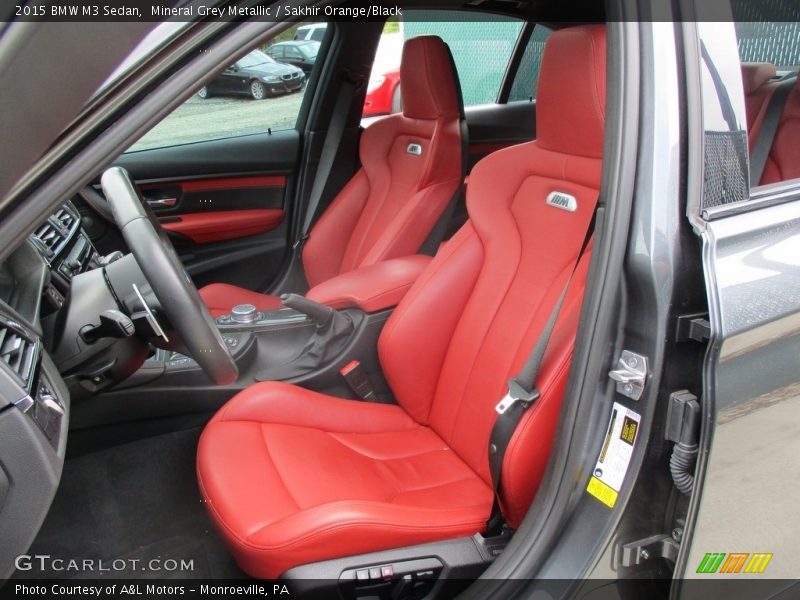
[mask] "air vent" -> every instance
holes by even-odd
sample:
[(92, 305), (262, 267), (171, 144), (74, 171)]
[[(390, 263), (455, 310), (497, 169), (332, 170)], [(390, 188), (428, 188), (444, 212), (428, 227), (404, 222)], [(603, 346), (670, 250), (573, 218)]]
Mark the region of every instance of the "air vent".
[(60, 209), (56, 212), (54, 216), (55, 220), (59, 222), (63, 227), (67, 231), (71, 230), (78, 218), (78, 217), (65, 207)]
[(64, 239), (64, 235), (61, 228), (55, 224), (50, 219), (35, 231), (34, 236), (37, 239), (48, 249), (52, 252), (55, 252)]
[(36, 353), (36, 345), (14, 329), (4, 323), (0, 322), (0, 359), (29, 387), (35, 365)]
[(78, 226), (79, 216), (66, 205), (54, 214), (34, 232), (33, 237), (43, 246), (48, 258), (60, 251), (71, 230)]

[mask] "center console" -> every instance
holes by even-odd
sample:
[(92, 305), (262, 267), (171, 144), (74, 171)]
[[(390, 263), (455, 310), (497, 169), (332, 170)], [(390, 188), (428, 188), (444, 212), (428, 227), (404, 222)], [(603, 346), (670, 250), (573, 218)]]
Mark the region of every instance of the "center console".
[(282, 296), (283, 307), (264, 311), (247, 304), (235, 306), (230, 313), (216, 317), (215, 322), (237, 365), (239, 376), (236, 382), (222, 387), (211, 382), (192, 358), (179, 352), (161, 349), (154, 351), (136, 373), (100, 397), (86, 400), (99, 405), (95, 411), (83, 411), (74, 418), (76, 427), (88, 427), (111, 422), (164, 415), (216, 410), (237, 392), (259, 382), (278, 381), (301, 385), (306, 388), (337, 396), (387, 402), (392, 401), (391, 391), (383, 376), (378, 357), (378, 338), (392, 311), (428, 263), (431, 257), (415, 256), (387, 261), (339, 276), (311, 289), (306, 296), (290, 294)]
[(266, 311), (257, 311), (255, 306), (251, 304), (236, 305), (230, 314), (222, 315), (216, 318), (216, 322), (221, 331), (274, 329), (293, 326), (310, 322), (309, 316), (292, 308), (288, 307)]

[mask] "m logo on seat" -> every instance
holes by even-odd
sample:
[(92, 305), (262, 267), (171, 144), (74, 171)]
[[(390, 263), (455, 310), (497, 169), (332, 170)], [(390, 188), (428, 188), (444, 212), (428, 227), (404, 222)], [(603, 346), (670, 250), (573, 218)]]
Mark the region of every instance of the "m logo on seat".
[(422, 150), (423, 150), (421, 145), (417, 143), (410, 143), (407, 147), (407, 153), (419, 156), (422, 154)]
[(565, 193), (553, 191), (546, 197), (546, 204), (570, 212), (575, 212), (577, 209), (577, 199), (573, 196)]

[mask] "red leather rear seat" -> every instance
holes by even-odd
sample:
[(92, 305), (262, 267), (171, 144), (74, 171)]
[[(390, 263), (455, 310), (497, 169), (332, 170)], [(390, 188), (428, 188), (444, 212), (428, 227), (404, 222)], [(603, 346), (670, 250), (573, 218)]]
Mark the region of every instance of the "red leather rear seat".
[[(767, 184), (800, 177), (800, 120), (800, 86), (797, 82), (789, 95), (759, 184)], [(743, 63), (742, 72), (747, 118), (749, 144), (751, 152), (759, 134), (761, 125), (770, 99), (776, 88), (776, 67), (768, 63)]]

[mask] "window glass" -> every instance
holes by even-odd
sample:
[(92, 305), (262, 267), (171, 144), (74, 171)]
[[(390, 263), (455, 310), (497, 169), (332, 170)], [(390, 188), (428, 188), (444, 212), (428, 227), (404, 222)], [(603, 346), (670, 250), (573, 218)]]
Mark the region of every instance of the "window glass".
[(800, 23), (794, 22), (740, 22), (735, 24), (737, 34), (739, 53), (742, 62), (768, 62), (780, 67), (792, 68), (800, 64)]
[(246, 55), (236, 63), (236, 66), (241, 69), (246, 69), (255, 68), (264, 65), (275, 64), (275, 61), (265, 53), (259, 50), (254, 50)]
[(450, 47), (459, 77), (465, 106), (496, 102), (506, 69), (523, 25), (522, 21), (507, 17), (458, 11), (405, 10), (402, 20), (387, 22), (378, 47), (370, 78), (363, 113), (365, 117), (386, 114), (400, 110), (400, 87), (399, 68), (403, 42), (408, 39), (424, 35), (436, 35), (442, 38)]
[[(296, 66), (283, 61), (283, 55), (275, 52), (281, 48), (270, 48), (275, 42), (292, 41), (299, 27), (295, 26), (282, 33), (265, 46), (251, 50), (233, 65), (216, 76), (210, 82), (153, 128), (130, 148), (128, 152), (267, 132), (295, 128), (306, 87), (306, 83), (314, 67), (319, 42), (307, 42), (309, 54), (296, 50)], [(317, 26), (315, 30), (325, 32), (326, 28)]]
[[(747, 145), (751, 153), (751, 187), (800, 178), (797, 161), (792, 160), (787, 148), (791, 148), (797, 135), (792, 116), (796, 106), (793, 101), (794, 94), (776, 96), (783, 103), (772, 106), (773, 90), (780, 88), (789, 91), (794, 84), (792, 76), (796, 74), (800, 60), (800, 25), (797, 21), (759, 22), (746, 20), (760, 16), (750, 5), (738, 3), (734, 5), (734, 14), (743, 20), (734, 24), (739, 57), (741, 63), (762, 62), (770, 63), (776, 67), (776, 77), (768, 78), (769, 72), (749, 67), (742, 71), (745, 85), (744, 103), (748, 134)], [(769, 107), (778, 111), (777, 127), (773, 129), (758, 126), (760, 116), (765, 115)], [(768, 158), (764, 160), (763, 148), (769, 147)]]
[(311, 43), (303, 44), (297, 46), (297, 50), (306, 58), (313, 58), (317, 56), (319, 48), (319, 43), (315, 43)]
[(542, 57), (545, 44), (553, 30), (540, 25), (536, 25), (526, 46), (510, 90), (508, 100), (513, 101), (535, 99), (537, 92), (537, 88)]

